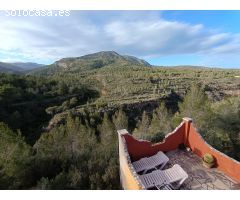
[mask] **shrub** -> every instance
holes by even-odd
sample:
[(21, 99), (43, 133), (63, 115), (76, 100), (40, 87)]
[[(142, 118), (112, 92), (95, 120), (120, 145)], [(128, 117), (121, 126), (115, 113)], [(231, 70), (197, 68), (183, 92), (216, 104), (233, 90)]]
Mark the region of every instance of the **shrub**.
[(203, 158), (204, 162), (205, 162), (209, 164), (215, 163), (214, 162), (214, 157), (210, 154), (206, 153)]

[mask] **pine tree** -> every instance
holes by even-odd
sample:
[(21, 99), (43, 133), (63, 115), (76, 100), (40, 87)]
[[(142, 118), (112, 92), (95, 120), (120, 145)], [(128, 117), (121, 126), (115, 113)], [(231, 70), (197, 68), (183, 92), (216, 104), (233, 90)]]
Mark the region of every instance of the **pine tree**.
[(31, 147), (25, 143), (24, 138), (22, 137), (20, 131), (18, 134), (13, 132), (6, 124), (0, 122), (0, 179), (0, 189), (18, 189), (30, 187), (33, 182), (34, 177), (32, 175), (31, 163), (32, 159), (32, 154)]
[(116, 142), (117, 135), (116, 130), (114, 125), (110, 119), (107, 113), (105, 111), (102, 123), (99, 127), (101, 139), (101, 143), (106, 146), (106, 145), (110, 145)]
[(113, 122), (117, 130), (124, 129), (128, 129), (128, 118), (124, 111), (121, 109), (119, 110), (114, 114), (113, 118)]
[(148, 112), (144, 111), (142, 116), (142, 120), (138, 122), (136, 129), (134, 130), (133, 135), (134, 136), (139, 139), (147, 139), (148, 137), (148, 131), (150, 123), (150, 118), (147, 113)]
[(173, 128), (172, 121), (172, 117), (169, 113), (167, 109), (163, 103), (161, 103), (159, 107), (153, 111), (153, 117), (150, 126), (149, 130), (149, 134), (150, 140), (154, 141), (158, 141), (164, 138), (166, 134), (170, 132)]
[(183, 117), (188, 117), (192, 118), (199, 129), (203, 131), (207, 129), (211, 123), (213, 119), (212, 118), (212, 114), (210, 106), (210, 103), (202, 88), (197, 85), (192, 85), (189, 92), (188, 92), (184, 98), (183, 102), (179, 104), (180, 115), (181, 119)]

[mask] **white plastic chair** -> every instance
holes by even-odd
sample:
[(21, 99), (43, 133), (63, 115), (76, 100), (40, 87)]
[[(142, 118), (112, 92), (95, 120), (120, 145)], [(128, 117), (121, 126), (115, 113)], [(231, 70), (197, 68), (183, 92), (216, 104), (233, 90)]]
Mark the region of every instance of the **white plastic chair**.
[(138, 173), (143, 172), (144, 175), (147, 171), (148, 171), (152, 169), (159, 169), (157, 168), (158, 166), (160, 170), (161, 169), (163, 169), (165, 165), (166, 165), (169, 160), (169, 158), (161, 151), (158, 152), (158, 153), (150, 157), (146, 157), (134, 162), (132, 162), (132, 164), (134, 167), (136, 172)]
[(139, 174), (140, 179), (145, 187), (148, 189), (156, 187), (159, 189), (162, 185), (163, 187), (164, 185), (165, 189), (169, 189), (174, 186), (172, 186), (173, 182), (177, 184), (176, 189), (178, 189), (188, 177), (188, 174), (184, 171), (180, 165), (176, 164), (173, 167), (165, 170), (156, 170), (148, 174), (140, 175)]

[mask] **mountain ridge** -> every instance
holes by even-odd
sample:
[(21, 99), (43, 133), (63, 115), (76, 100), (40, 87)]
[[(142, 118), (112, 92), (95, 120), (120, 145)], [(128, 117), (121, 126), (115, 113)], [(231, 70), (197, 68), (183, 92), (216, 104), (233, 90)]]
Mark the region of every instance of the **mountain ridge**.
[(45, 65), (37, 63), (31, 62), (12, 62), (14, 63), (10, 63), (13, 65), (23, 69), (24, 70), (30, 70), (44, 66)]
[(146, 61), (133, 56), (123, 55), (121, 55), (114, 51), (102, 51), (100, 52), (99, 52), (78, 57), (71, 57), (63, 58), (55, 62), (54, 63), (43, 68), (42, 67), (33, 71), (29, 73), (32, 74), (39, 75), (44, 74), (51, 75), (55, 73), (62, 72), (82, 72), (86, 71), (99, 69), (108, 66), (114, 67), (125, 66), (130, 66), (134, 65), (147, 67), (151, 67), (151, 65)]
[(44, 65), (40, 64), (31, 62), (0, 62), (0, 72), (6, 73), (23, 74), (28, 71), (31, 70), (32, 70), (38, 67), (42, 67)]

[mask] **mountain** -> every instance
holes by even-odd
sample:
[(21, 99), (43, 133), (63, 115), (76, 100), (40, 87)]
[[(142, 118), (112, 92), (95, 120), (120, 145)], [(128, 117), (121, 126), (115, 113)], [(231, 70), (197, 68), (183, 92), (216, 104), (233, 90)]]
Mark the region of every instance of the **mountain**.
[(186, 70), (207, 70), (220, 69), (224, 69), (222, 68), (215, 68), (204, 66), (200, 66), (186, 65), (179, 65), (177, 66), (171, 66), (169, 67), (173, 69)]
[(23, 69), (24, 70), (31, 70), (44, 66), (43, 64), (34, 63), (30, 62), (16, 62), (14, 63), (9, 63), (11, 64), (18, 67)]
[(0, 62), (0, 72), (7, 73), (21, 74), (26, 72), (26, 71), (41, 67), (44, 65), (41, 64), (34, 63), (26, 62), (28, 63), (20, 62), (12, 63)]
[(10, 63), (8, 63), (0, 62), (0, 72), (7, 73), (16, 73), (18, 74), (22, 72), (23, 70), (23, 69)]
[(147, 62), (141, 59), (132, 56), (122, 55), (119, 54), (113, 51), (104, 51), (100, 52), (86, 55), (80, 57), (76, 57), (64, 58), (58, 61), (57, 61), (51, 65), (38, 69), (32, 71), (30, 74), (41, 75), (49, 75), (60, 72), (81, 72), (102, 68), (108, 66), (114, 67), (125, 66), (141, 66), (150, 67), (151, 65)]
[(136, 63), (137, 64), (149, 66), (151, 66), (148, 62), (142, 59), (137, 58), (133, 56), (125, 55), (124, 54), (124, 58), (129, 61), (132, 62)]

